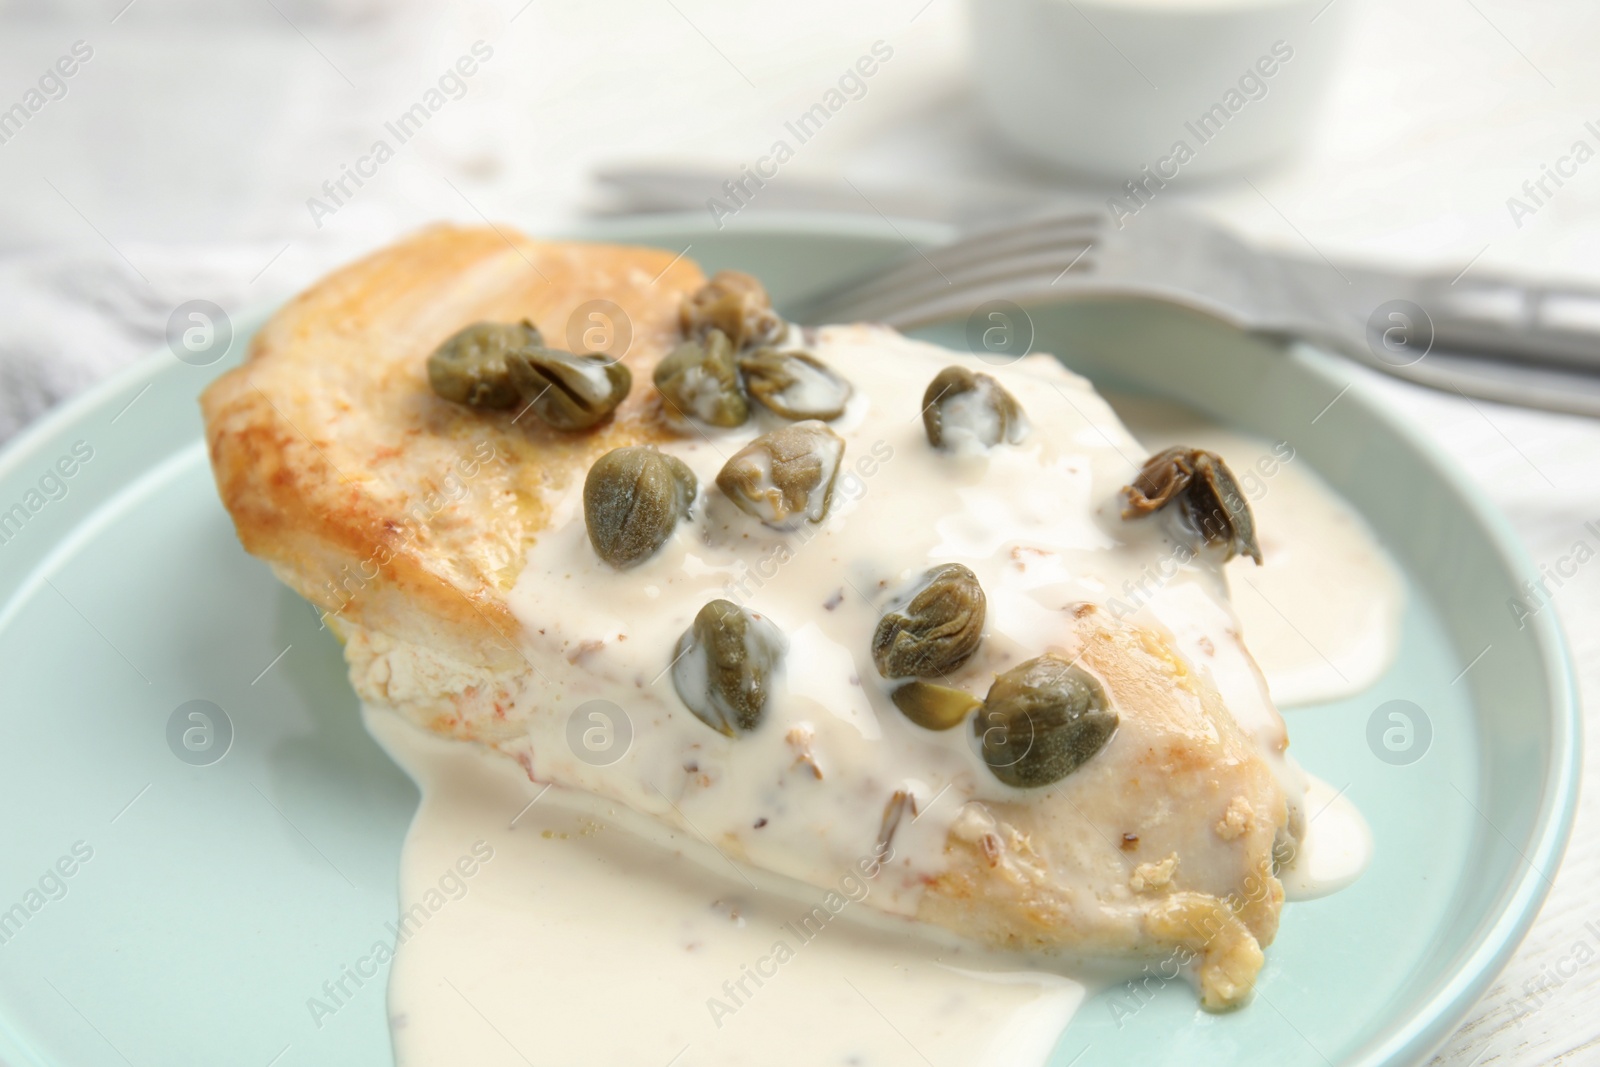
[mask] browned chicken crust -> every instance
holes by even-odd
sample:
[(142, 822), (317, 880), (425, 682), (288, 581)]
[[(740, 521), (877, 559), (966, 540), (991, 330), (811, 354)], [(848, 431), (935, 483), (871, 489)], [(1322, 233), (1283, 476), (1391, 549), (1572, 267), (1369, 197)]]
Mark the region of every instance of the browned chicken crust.
[[(470, 410), (435, 397), (426, 382), (426, 357), (441, 341), (471, 322), (530, 320), (560, 345), (581, 306), (603, 298), (621, 312), (598, 311), (632, 336), (623, 359), (640, 382), (677, 338), (679, 302), (705, 280), (693, 262), (664, 251), (590, 244), (536, 242), (500, 229), (438, 226), (339, 270), (283, 307), (255, 337), (245, 364), (214, 381), (201, 400), (217, 487), (247, 550), (269, 561), (280, 578), (343, 624), (364, 625), (377, 618), (392, 637), (423, 642), (472, 662), (504, 666), (516, 662), (513, 619), (502, 598), (519, 573), (525, 544), (547, 521), (542, 490), (576, 476), (611, 447), (660, 439), (659, 422), (648, 410), (650, 390), (636, 387), (612, 420), (588, 434), (564, 434), (518, 413)], [(579, 315), (578, 334), (607, 324)]]

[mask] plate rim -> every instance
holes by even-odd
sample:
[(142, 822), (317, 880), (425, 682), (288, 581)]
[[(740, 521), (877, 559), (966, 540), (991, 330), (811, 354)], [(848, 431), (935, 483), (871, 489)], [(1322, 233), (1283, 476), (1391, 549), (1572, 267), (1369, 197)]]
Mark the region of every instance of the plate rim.
[[(1550, 693), (1551, 744), (1537, 812), (1521, 867), (1493, 918), (1469, 943), (1467, 955), (1440, 988), (1386, 1039), (1349, 1062), (1355, 1067), (1420, 1062), (1444, 1043), (1508, 963), (1537, 918), (1551, 888), (1542, 872), (1549, 868), (1557, 877), (1575, 822), (1582, 761), (1583, 729), (1574, 662), (1557, 614), (1540, 613), (1527, 619)], [(756, 238), (815, 237), (870, 238), (912, 244), (908, 233), (931, 245), (949, 239), (956, 229), (944, 223), (843, 214), (752, 210), (725, 227), (715, 227), (698, 212), (679, 212), (580, 220), (544, 229), (557, 238), (596, 240), (638, 239), (689, 231), (732, 232)], [(1358, 374), (1349, 379), (1349, 392), (1410, 446), (1458, 497), (1483, 529), (1499, 561), (1511, 575), (1537, 573), (1530, 555), (1508, 519), (1442, 447), (1411, 427), (1392, 402)], [(160, 346), (52, 408), (0, 446), (0, 478), (13, 473), (38, 454), (49, 439), (141, 384), (179, 370), (171, 351)], [(1331, 373), (1348, 362), (1316, 346), (1300, 341), (1285, 349), (1286, 358), (1299, 358), (1309, 372), (1338, 388), (1346, 383)], [(275, 302), (254, 302), (233, 316), (236, 343), (254, 335), (271, 313), (293, 297)]]

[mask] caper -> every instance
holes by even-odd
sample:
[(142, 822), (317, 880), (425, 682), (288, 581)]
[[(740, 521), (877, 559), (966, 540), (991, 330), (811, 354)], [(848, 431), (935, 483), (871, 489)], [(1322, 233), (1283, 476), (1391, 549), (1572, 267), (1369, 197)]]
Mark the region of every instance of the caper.
[(627, 395), (631, 386), (631, 372), (622, 363), (600, 354), (579, 355), (564, 351), (539, 347), (508, 354), (507, 361), (513, 383), (535, 415), (558, 430), (569, 431), (586, 429), (600, 422), (615, 409)]
[(773, 678), (788, 647), (787, 639), (771, 620), (721, 599), (706, 603), (677, 644), (672, 671), (674, 687), (687, 708), (710, 727), (730, 737), (758, 727), (771, 691)]
[(794, 420), (810, 419), (831, 420), (842, 415), (853, 390), (850, 383), (810, 353), (799, 350), (780, 350), (764, 346), (738, 359), (738, 366), (750, 397), (784, 419)]
[(443, 342), (428, 358), (428, 375), (431, 388), (441, 398), (473, 407), (499, 409), (515, 406), (519, 399), (507, 362), (507, 354), (538, 349), (543, 342), (540, 333), (530, 321), (516, 324), (481, 322), (465, 327)]
[(717, 476), (717, 486), (742, 510), (777, 528), (790, 528), (806, 521), (818, 523), (826, 516), (845, 445), (844, 440), (822, 422), (812, 420), (794, 423), (758, 437), (728, 460)]
[(1099, 682), (1085, 670), (1057, 656), (1048, 653), (997, 676), (973, 724), (974, 734), (980, 739), (983, 758), (999, 781), (1023, 789), (1048, 785), (1075, 771), (1100, 751), (1114, 733), (1119, 720)]
[(912, 723), (930, 730), (941, 731), (958, 726), (968, 713), (981, 706), (982, 702), (963, 690), (915, 679), (898, 687), (890, 695), (893, 702)]
[(710, 425), (727, 428), (739, 426), (748, 419), (748, 404), (741, 390), (731, 342), (723, 330), (711, 328), (701, 340), (690, 340), (679, 345), (658, 363), (653, 373), (654, 383), (673, 411), (681, 415), (691, 416)]
[(945, 564), (923, 573), (915, 587), (879, 620), (872, 641), (872, 656), (879, 673), (887, 678), (942, 676), (964, 664), (980, 644), (986, 612), (986, 597), (974, 572), (961, 564)]
[(1015, 445), (1025, 438), (1028, 429), (1026, 417), (1016, 399), (992, 376), (953, 364), (938, 373), (924, 392), (922, 415), (928, 439), (934, 447), (959, 451), (992, 447), (1003, 442)]
[(600, 558), (618, 569), (630, 567), (653, 555), (668, 538), (680, 520), (689, 514), (698, 486), (696, 476), (681, 460), (645, 446), (628, 446), (606, 453), (592, 466), (586, 478), (583, 495), (585, 520), (590, 541)]
[(1125, 520), (1153, 513), (1176, 500), (1186, 524), (1207, 542), (1226, 545), (1228, 560), (1241, 553), (1248, 555), (1259, 565), (1263, 562), (1249, 503), (1221, 455), (1205, 450), (1173, 446), (1148, 458), (1131, 486), (1125, 487), (1126, 505), (1122, 514)]
[(750, 275), (738, 271), (724, 270), (717, 273), (703, 286), (684, 301), (680, 308), (680, 324), (684, 337), (693, 339), (701, 338), (711, 329), (721, 329), (737, 349), (771, 340), (783, 330), (784, 324), (772, 309), (770, 298), (759, 281)]

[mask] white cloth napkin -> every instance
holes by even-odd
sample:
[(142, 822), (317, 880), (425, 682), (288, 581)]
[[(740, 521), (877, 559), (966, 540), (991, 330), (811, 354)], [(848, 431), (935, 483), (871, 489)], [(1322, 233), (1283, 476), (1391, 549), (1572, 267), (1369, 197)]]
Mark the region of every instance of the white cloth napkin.
[(0, 255), (0, 390), (0, 442), (4, 442), (54, 406), (137, 359), (165, 347), (168, 319), (179, 305), (196, 298), (215, 302), (233, 319), (268, 308), (357, 250), (351, 241), (319, 243), (300, 241), (287, 247), (250, 244), (211, 247), (131, 245), (104, 254), (52, 252)]

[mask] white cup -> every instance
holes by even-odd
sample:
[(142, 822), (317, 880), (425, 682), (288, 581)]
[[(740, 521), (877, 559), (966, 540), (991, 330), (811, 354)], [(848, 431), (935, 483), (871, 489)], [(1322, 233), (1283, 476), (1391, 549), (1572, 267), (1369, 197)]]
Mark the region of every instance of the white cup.
[(1344, 10), (1353, 0), (970, 0), (969, 9), (975, 75), (982, 98), (997, 125), (1027, 153), (1070, 169), (1122, 181), (1141, 180), (1148, 171), (1167, 181), (1179, 175), (1208, 176), (1250, 170), (1289, 152), (1304, 138), (1339, 47)]

